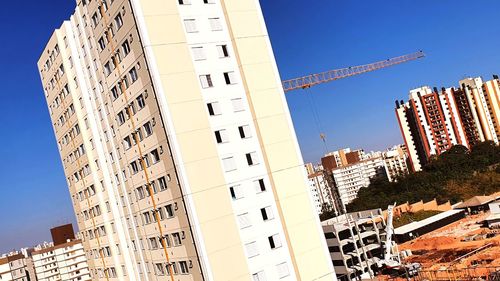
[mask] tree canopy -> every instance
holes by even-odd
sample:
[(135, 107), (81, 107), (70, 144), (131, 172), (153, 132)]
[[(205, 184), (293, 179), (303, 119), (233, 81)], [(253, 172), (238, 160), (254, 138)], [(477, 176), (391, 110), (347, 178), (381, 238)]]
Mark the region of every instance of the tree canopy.
[(447, 151), (432, 159), (421, 171), (398, 178), (396, 182), (390, 182), (386, 179), (374, 179), (369, 186), (359, 190), (358, 197), (346, 207), (349, 212), (378, 208), (384, 209), (386, 206), (395, 202), (401, 203), (408, 202), (413, 203), (421, 200), (428, 201), (436, 198), (440, 203), (450, 201), (454, 203), (478, 195), (487, 195), (500, 190), (500, 147), (491, 142), (484, 142), (476, 145), (470, 150), (461, 145), (454, 146)]

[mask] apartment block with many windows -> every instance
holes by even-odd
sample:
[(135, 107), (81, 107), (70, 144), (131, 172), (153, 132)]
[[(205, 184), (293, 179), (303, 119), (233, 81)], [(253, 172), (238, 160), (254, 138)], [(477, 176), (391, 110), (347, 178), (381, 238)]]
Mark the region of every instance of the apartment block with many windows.
[(52, 35), (38, 63), (48, 105), (92, 278), (96, 280), (227, 280), (336, 280), (310, 194), (302, 160), (258, 0), (176, 0), (162, 1), (140, 0), (79, 0), (74, 14)]
[(413, 171), (419, 171), (430, 159), (432, 155), (438, 155), (447, 150), (454, 145), (460, 144), (469, 148), (480, 142), (487, 141), (492, 141), (498, 144), (499, 121), (500, 109), (498, 104), (500, 92), (498, 77), (494, 76), (493, 80), (485, 82), (480, 78), (469, 78), (461, 80), (459, 88), (443, 88), (439, 92), (437, 88), (432, 89), (427, 86), (415, 89), (410, 91), (410, 97), (408, 102), (396, 101), (396, 113), (404, 140), (407, 147)]

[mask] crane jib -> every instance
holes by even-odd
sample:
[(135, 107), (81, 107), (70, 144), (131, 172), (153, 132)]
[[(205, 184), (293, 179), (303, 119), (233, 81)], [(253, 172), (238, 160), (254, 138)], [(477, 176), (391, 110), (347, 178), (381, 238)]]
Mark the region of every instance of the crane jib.
[(282, 81), (284, 91), (286, 92), (298, 89), (304, 89), (309, 88), (312, 86), (344, 78), (369, 72), (407, 62), (425, 57), (424, 51), (420, 51), (414, 53), (384, 60), (369, 64), (350, 67), (322, 72), (288, 80)]

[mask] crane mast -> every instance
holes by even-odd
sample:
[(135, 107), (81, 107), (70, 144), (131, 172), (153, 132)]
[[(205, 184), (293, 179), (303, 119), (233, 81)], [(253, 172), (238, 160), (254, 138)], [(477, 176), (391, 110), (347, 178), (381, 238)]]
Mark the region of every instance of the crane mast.
[(369, 64), (350, 67), (322, 72), (288, 80), (282, 81), (284, 91), (287, 92), (298, 89), (305, 89), (315, 85), (321, 84), (337, 80), (364, 73), (369, 72), (388, 67), (426, 57), (422, 50), (414, 53), (392, 58), (385, 60)]

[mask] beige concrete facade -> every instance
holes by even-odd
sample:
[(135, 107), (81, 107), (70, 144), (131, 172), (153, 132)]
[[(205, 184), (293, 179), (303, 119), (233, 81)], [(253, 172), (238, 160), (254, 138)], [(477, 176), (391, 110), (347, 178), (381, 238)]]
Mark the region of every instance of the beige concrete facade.
[(335, 280), (335, 275), (308, 188), (302, 160), (260, 7), (257, 0), (202, 0), (166, 1), (144, 0), (85, 1), (80, 0), (73, 16), (53, 34), (38, 63), (44, 89), (91, 273), (95, 280), (291, 280)]

